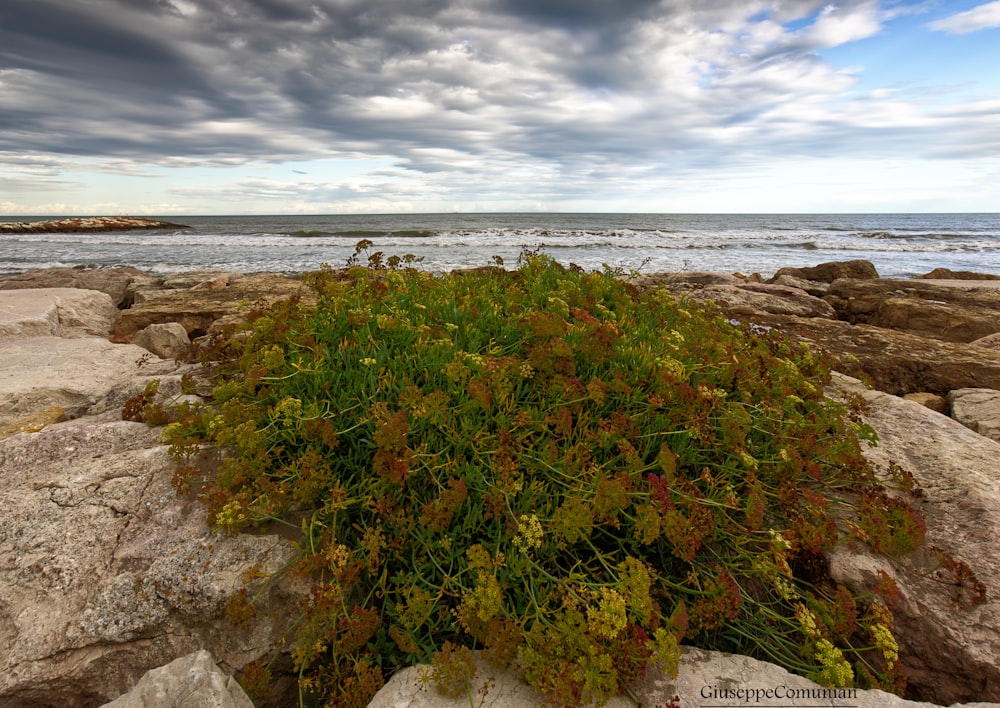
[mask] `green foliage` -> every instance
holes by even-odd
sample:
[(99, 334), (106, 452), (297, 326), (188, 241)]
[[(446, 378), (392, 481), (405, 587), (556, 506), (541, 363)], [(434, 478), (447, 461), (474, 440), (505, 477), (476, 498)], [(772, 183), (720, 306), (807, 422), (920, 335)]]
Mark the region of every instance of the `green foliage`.
[[(859, 448), (874, 435), (849, 408), (823, 396), (830, 369), (810, 351), (771, 332), (752, 331), (659, 291), (640, 293), (612, 273), (586, 274), (531, 253), (514, 272), (491, 267), (465, 274), (431, 275), (373, 255), (368, 266), (310, 274), (319, 302), (311, 308), (292, 301), (255, 314), (246, 333), (223, 346), (212, 406), (183, 412), (165, 431), (181, 466), (178, 487), (198, 486), (215, 525), (229, 532), (279, 520), (302, 529), (300, 571), (314, 583), (296, 627), (295, 656), (304, 703), (364, 706), (393, 666), (432, 661), (434, 676), (451, 692), (465, 691), (474, 648), (501, 666), (518, 662), (527, 680), (559, 705), (606, 699), (654, 660), (675, 671), (680, 641), (757, 656), (831, 684), (898, 684), (899, 674), (891, 647), (891, 615), (859, 612), (860, 599), (832, 585), (817, 561), (848, 528), (880, 548), (904, 552), (920, 541), (921, 528), (903, 501), (887, 496)], [(206, 444), (224, 452), (209, 475), (195, 463)], [(229, 610), (238, 623), (254, 621), (243, 595)]]

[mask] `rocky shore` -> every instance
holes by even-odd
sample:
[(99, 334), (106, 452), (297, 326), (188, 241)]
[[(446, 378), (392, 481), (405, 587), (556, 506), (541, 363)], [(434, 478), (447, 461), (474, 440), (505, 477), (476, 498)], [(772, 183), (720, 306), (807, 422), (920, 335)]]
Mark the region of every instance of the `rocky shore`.
[(55, 220), (26, 222), (0, 222), (0, 234), (104, 232), (142, 230), (170, 230), (185, 229), (191, 227), (154, 219), (134, 217), (79, 217)]
[[(295, 554), (293, 542), (273, 534), (221, 536), (206, 529), (203, 511), (197, 500), (176, 495), (171, 485), (174, 465), (154, 428), (122, 418), (122, 408), (157, 379), (159, 400), (181, 400), (205, 389), (201, 370), (192, 361), (193, 343), (242, 318), (249, 305), (311, 294), (297, 277), (205, 271), (163, 277), (122, 269), (44, 269), (0, 280), (0, 503), (5, 511), (0, 517), (0, 708), (176, 705), (163, 698), (184, 690), (188, 706), (253, 706), (232, 678), (253, 661), (290, 650), (283, 635), (304, 590), (288, 577), (267, 583)], [(830, 395), (852, 392), (867, 400), (867, 418), (881, 442), (866, 453), (882, 467), (897, 463), (911, 472), (922, 491), (919, 507), (927, 522), (927, 546), (907, 558), (889, 560), (846, 545), (829, 557), (831, 576), (850, 588), (868, 588), (879, 571), (893, 577), (900, 589), (896, 629), (911, 699), (939, 704), (1000, 705), (1000, 350), (1000, 280), (945, 272), (914, 280), (881, 279), (869, 262), (855, 261), (779, 271), (772, 279), (715, 273), (660, 273), (632, 281), (639, 288), (663, 287), (679, 298), (715, 302), (728, 319), (785, 332), (828, 352), (839, 370)], [(667, 705), (676, 694), (682, 707), (704, 705), (706, 688), (803, 689), (817, 687), (768, 663), (685, 647), (677, 680), (651, 680), (631, 688), (644, 706)], [(371, 706), (468, 706), (422, 688), (418, 668), (399, 672), (375, 699)], [(483, 667), (476, 681), (494, 681), (484, 706), (538, 705), (539, 699), (515, 678)], [(262, 620), (238, 630), (225, 617), (226, 609), (250, 576)], [(849, 697), (807, 705), (905, 706), (917, 704), (877, 691), (859, 691)], [(286, 686), (260, 705), (295, 705), (293, 677)], [(636, 705), (623, 696), (608, 705)]]

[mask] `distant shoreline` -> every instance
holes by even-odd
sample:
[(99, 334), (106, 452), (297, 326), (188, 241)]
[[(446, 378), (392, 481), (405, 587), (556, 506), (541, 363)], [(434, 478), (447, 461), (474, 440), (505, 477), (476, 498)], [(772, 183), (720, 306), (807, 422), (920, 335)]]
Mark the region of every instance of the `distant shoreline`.
[(23, 222), (0, 222), (0, 233), (20, 234), (29, 233), (69, 233), (144, 230), (162, 230), (189, 229), (189, 226), (153, 219), (136, 217), (80, 217), (45, 221)]

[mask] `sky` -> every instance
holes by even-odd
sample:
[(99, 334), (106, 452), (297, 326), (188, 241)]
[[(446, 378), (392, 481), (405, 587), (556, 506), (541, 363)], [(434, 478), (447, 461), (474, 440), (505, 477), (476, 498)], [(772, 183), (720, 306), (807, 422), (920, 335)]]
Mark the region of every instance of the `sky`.
[(3, 0), (0, 4), (0, 215), (147, 215), (459, 212), (1000, 212), (1000, 0), (843, 0), (79, 0)]

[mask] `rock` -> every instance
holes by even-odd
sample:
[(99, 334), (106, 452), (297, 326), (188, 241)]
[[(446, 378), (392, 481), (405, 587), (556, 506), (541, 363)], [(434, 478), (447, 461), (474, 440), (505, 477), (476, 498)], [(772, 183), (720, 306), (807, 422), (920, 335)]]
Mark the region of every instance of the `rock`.
[(132, 688), (144, 672), (200, 649), (208, 649), (229, 673), (280, 648), (287, 621), (295, 617), (299, 593), (283, 580), (265, 587), (262, 580), (251, 581), (250, 593), (262, 590), (257, 605), (263, 620), (244, 630), (231, 626), (224, 617), (227, 604), (243, 585), (249, 573), (274, 574), (297, 553), (290, 542), (271, 535), (221, 535), (206, 529), (205, 509), (197, 500), (178, 496), (170, 483), (176, 465), (159, 442), (160, 430), (129, 421), (95, 423), (87, 418), (52, 425), (38, 433), (13, 436), (0, 442), (0, 612), (0, 707), (89, 708), (116, 698)]
[(948, 401), (951, 406), (951, 417), (971, 430), (996, 441), (1000, 442), (1000, 391), (991, 389), (973, 388), (964, 388), (949, 392)]
[[(864, 454), (883, 469), (896, 462), (912, 474), (922, 493), (913, 501), (927, 523), (925, 546), (904, 558), (892, 559), (872, 554), (855, 545), (842, 545), (830, 555), (831, 576), (857, 593), (873, 587), (879, 569), (895, 579), (900, 591), (895, 630), (911, 697), (944, 705), (967, 700), (1000, 701), (1000, 565), (996, 562), (1000, 555), (1000, 443), (980, 436), (955, 421), (909, 401), (877, 391), (868, 390), (845, 377), (837, 377), (837, 387), (861, 395), (870, 406), (864, 417), (879, 435), (879, 446), (867, 449)], [(952, 560), (934, 548), (942, 549)]]
[(161, 279), (159, 284), (163, 289), (174, 290), (207, 289), (211, 290), (224, 288), (232, 281), (234, 282), (242, 277), (242, 273), (213, 269), (201, 269), (203, 270), (188, 271), (172, 274)]
[(973, 341), (972, 344), (982, 347), (998, 350), (1000, 350), (1000, 333), (996, 333)]
[(731, 274), (716, 272), (690, 271), (682, 271), (680, 272), (665, 272), (642, 275), (635, 278), (629, 276), (623, 279), (643, 290), (656, 287), (667, 287), (679, 285), (727, 285), (736, 286), (745, 281)]
[(253, 708), (253, 704), (236, 680), (222, 672), (215, 664), (211, 654), (204, 649), (175, 660), (164, 666), (148, 671), (128, 693), (106, 704), (101, 708)]
[(957, 286), (918, 280), (886, 280), (877, 281), (839, 280), (830, 286), (826, 298), (833, 306), (840, 319), (855, 324), (866, 324), (898, 330), (952, 342), (969, 342), (1000, 331), (1000, 288), (995, 281), (989, 287)]
[(159, 324), (151, 324), (136, 334), (132, 341), (133, 345), (141, 347), (163, 359), (186, 359), (190, 353), (191, 343), (186, 331), (181, 324), (174, 322)]
[(104, 339), (65, 339), (57, 337), (35, 337), (16, 341), (0, 342), (0, 425), (11, 425), (42, 410), (59, 407), (65, 416), (71, 418), (79, 417), (118, 386), (146, 375), (150, 376), (172, 372), (177, 368), (172, 362), (164, 362), (140, 347), (114, 344)]
[(99, 291), (108, 294), (117, 308), (126, 307), (131, 302), (128, 297), (129, 290), (138, 284), (150, 282), (153, 278), (140, 270), (129, 267), (116, 267), (114, 268), (53, 268), (32, 270), (25, 273), (0, 279), (0, 290), (47, 288), (70, 288)]
[(733, 317), (740, 318), (750, 313), (765, 312), (782, 315), (794, 315), (804, 317), (826, 317), (835, 318), (836, 314), (829, 304), (800, 290), (783, 286), (748, 283), (737, 287), (729, 286), (709, 286), (685, 292), (685, 296), (693, 300), (714, 302), (724, 313)]
[(770, 281), (774, 282), (780, 277), (786, 275), (801, 279), (827, 283), (831, 283), (839, 279), (852, 279), (863, 280), (880, 278), (873, 263), (866, 260), (853, 260), (849, 261), (826, 262), (813, 267), (797, 268), (780, 268)]
[(70, 337), (107, 336), (119, 313), (109, 296), (101, 292), (68, 288), (48, 288), (44, 289), (24, 289), (0, 291), (0, 342), (30, 337), (49, 336)]
[(60, 233), (97, 232), (165, 229), (169, 230), (186, 229), (191, 227), (153, 219), (138, 217), (117, 217), (93, 217), (71, 218), (47, 221), (23, 222), (6, 222), (0, 223), (0, 233)]
[(967, 271), (955, 271), (945, 268), (936, 268), (930, 272), (916, 277), (922, 279), (970, 280), (1000, 280), (1000, 276), (988, 274), (984, 274)]
[(904, 394), (903, 398), (917, 403), (929, 409), (942, 414), (947, 415), (949, 410), (948, 400), (944, 397), (935, 394), (924, 392)]
[(36, 411), (15, 419), (7, 423), (0, 425), (0, 441), (15, 434), (36, 432), (56, 422), (63, 422), (69, 418), (61, 406), (51, 406), (51, 407)]
[(829, 283), (808, 280), (785, 274), (785, 275), (776, 276), (769, 281), (774, 284), (797, 288), (806, 292), (809, 294), (820, 298), (826, 295), (829, 289)]
[(969, 344), (950, 343), (863, 324), (854, 325), (836, 320), (775, 315), (766, 313), (756, 313), (745, 318), (747, 322), (776, 329), (795, 338), (818, 346), (829, 354), (837, 369), (852, 376), (870, 381), (877, 389), (899, 396), (914, 392), (928, 392), (943, 396), (953, 389), (969, 387), (1000, 389), (1000, 351)]
[(741, 279), (727, 274), (694, 272), (652, 274), (628, 281), (641, 289), (663, 287), (673, 294), (699, 301), (712, 301), (727, 314), (738, 317), (749, 312), (760, 311), (786, 315), (796, 315), (804, 317), (823, 317), (836, 318), (836, 313), (828, 303), (798, 288)]
[[(928, 704), (911, 701), (879, 690), (827, 689), (777, 666), (748, 657), (682, 646), (677, 676), (674, 680), (662, 677), (662, 672), (651, 668), (645, 677), (635, 682), (629, 687), (636, 700), (622, 696), (613, 697), (604, 705), (608, 708), (632, 708), (637, 705), (667, 707), (676, 696), (679, 708), (701, 708), (705, 706), (849, 706), (853, 708), (931, 708)], [(429, 667), (424, 666), (410, 667), (395, 674), (369, 704), (368, 708), (467, 708), (474, 696), (473, 704), (491, 708), (516, 708), (545, 705), (544, 697), (526, 685), (510, 671), (501, 671), (480, 660), (468, 693), (454, 699), (438, 693), (432, 684), (421, 679)], [(974, 703), (965, 708), (997, 708), (997, 704)], [(735, 692), (741, 689), (745, 692), (737, 696)]]
[(228, 315), (244, 313), (255, 303), (271, 304), (276, 301), (298, 296), (307, 301), (315, 301), (312, 291), (298, 279), (276, 274), (261, 274), (242, 277), (231, 281), (228, 287), (216, 289), (172, 291), (150, 300), (135, 303), (131, 309), (123, 311), (111, 335), (117, 341), (130, 341), (139, 331), (152, 324), (179, 322), (192, 339), (205, 334), (214, 321)]

